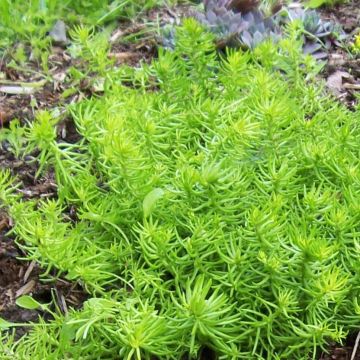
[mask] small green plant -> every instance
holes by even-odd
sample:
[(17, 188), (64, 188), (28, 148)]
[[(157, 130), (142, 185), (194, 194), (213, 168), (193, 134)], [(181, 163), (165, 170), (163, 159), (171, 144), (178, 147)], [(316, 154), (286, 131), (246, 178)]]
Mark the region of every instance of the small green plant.
[[(35, 0), (31, 1), (15, 0), (0, 0), (0, 55), (6, 52), (12, 55), (11, 50), (13, 44), (20, 42), (29, 46), (31, 54), (26, 57), (41, 61), (46, 71), (46, 54), (48, 55), (51, 43), (49, 32), (53, 27), (57, 20), (64, 19), (69, 29), (73, 26), (82, 24), (91, 27), (101, 27), (120, 19), (132, 19), (140, 13), (163, 3), (163, 0), (153, 0), (149, 1), (141, 0), (69, 0), (62, 1), (58, 0)], [(18, 51), (13, 56), (19, 57)], [(21, 60), (24, 61), (22, 53)]]
[(20, 120), (15, 119), (10, 122), (9, 128), (2, 128), (0, 131), (0, 143), (4, 144), (7, 143), (9, 147), (8, 146), (8, 150), (13, 153), (15, 157), (19, 158), (21, 155), (26, 141), (25, 137), (25, 133), (26, 129), (20, 125)]
[[(83, 62), (87, 63), (87, 72), (80, 75), (84, 79), (89, 72), (95, 72), (102, 76), (105, 76), (109, 67), (112, 63), (108, 57), (109, 43), (108, 39), (109, 35), (109, 31), (104, 31), (95, 33), (95, 29), (93, 27), (81, 26), (75, 26), (70, 32), (70, 36), (73, 41), (69, 51), (74, 58), (80, 58)], [(79, 73), (78, 69), (73, 69), (72, 74), (76, 79)]]
[(324, 6), (331, 7), (340, 4), (348, 2), (348, 0), (311, 0), (307, 2), (307, 6), (314, 9), (317, 8)]
[(354, 41), (352, 45), (352, 50), (355, 54), (359, 54), (360, 52), (360, 34), (357, 34), (355, 37)]
[[(221, 359), (315, 359), (329, 343), (342, 341), (360, 323), (359, 205), (360, 201), (359, 110), (352, 112), (323, 94), (322, 87), (311, 76), (316, 70), (316, 61), (301, 54), (301, 42), (295, 27), (288, 27), (288, 37), (277, 44), (263, 43), (252, 52), (229, 50), (223, 59), (215, 50), (214, 38), (192, 19), (176, 30), (175, 50), (160, 50), (158, 60), (138, 68), (121, 68), (108, 78), (103, 97), (87, 99), (69, 109), (83, 139), (74, 144), (56, 141), (56, 123), (47, 112), (40, 113), (26, 131), (26, 153), (38, 151), (39, 174), (50, 168), (54, 170), (58, 187), (58, 199), (25, 201), (14, 191), (17, 181), (4, 171), (0, 177), (0, 200), (16, 223), (12, 231), (25, 252), (47, 269), (45, 278), (52, 268), (65, 278), (82, 283), (91, 296), (80, 312), (70, 309), (67, 315), (54, 314), (54, 321), (35, 323), (29, 334), (16, 341), (2, 332), (0, 349), (11, 359), (196, 359), (208, 347)], [(69, 207), (76, 208), (77, 220), (71, 220), (66, 212)]]

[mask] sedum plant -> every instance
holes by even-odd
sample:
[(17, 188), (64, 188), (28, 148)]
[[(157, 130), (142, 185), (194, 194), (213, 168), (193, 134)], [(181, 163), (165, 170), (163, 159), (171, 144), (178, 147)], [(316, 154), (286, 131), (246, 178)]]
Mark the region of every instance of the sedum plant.
[[(25, 130), (26, 146), (24, 153), (38, 153), (39, 173), (53, 169), (58, 186), (58, 198), (50, 200), (24, 200), (16, 192), (17, 181), (4, 171), (0, 178), (0, 199), (14, 221), (13, 232), (29, 258), (71, 280), (81, 282), (91, 295), (81, 311), (71, 310), (65, 315), (55, 313), (51, 322), (34, 324), (29, 334), (16, 341), (2, 331), (0, 348), (6, 359), (197, 359), (208, 348), (220, 359), (315, 359), (330, 342), (340, 342), (360, 324), (359, 204), (360, 200), (359, 140), (360, 136), (359, 111), (352, 112), (323, 94), (322, 88), (310, 79), (316, 67), (314, 60), (303, 56), (295, 27), (289, 27), (288, 38), (275, 45), (265, 42), (251, 52), (228, 50), (226, 60), (218, 57), (212, 36), (192, 19), (176, 30), (175, 51), (161, 51), (152, 64), (133, 69), (122, 68), (107, 78), (103, 97), (87, 99), (69, 108), (82, 140), (73, 144), (56, 141), (54, 119), (44, 112)], [(0, 320), (0, 331), (13, 325)], [(70, 207), (76, 210), (76, 220), (67, 214)]]
[(309, 0), (306, 5), (311, 8), (330, 7), (337, 6), (335, 5), (343, 4), (349, 2), (348, 0)]
[(351, 49), (352, 49), (353, 53), (358, 54), (360, 53), (360, 33), (356, 35), (353, 43)]

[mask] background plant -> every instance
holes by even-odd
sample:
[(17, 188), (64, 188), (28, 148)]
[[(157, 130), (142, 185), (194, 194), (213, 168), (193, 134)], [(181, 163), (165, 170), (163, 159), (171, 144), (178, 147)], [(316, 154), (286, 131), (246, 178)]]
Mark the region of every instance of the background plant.
[(64, 1), (34, 0), (30, 1), (14, 0), (0, 0), (0, 55), (7, 51), (8, 53), (13, 45), (18, 43), (23, 44), (30, 45), (32, 53), (32, 58), (39, 59), (48, 51), (51, 40), (48, 34), (55, 24), (56, 20), (64, 20), (69, 27), (79, 24), (96, 27), (111, 25), (114, 21), (131, 19), (137, 16), (142, 12), (164, 3), (162, 0), (126, 0), (122, 1), (118, 0), (68, 0)]
[(308, 6), (311, 8), (318, 8), (323, 6), (327, 6), (329, 7), (345, 3), (350, 1), (348, 0), (311, 0), (307, 2), (307, 6)]
[[(341, 40), (344, 36), (341, 26), (331, 21), (323, 21), (316, 10), (309, 10), (302, 7), (291, 8), (280, 2), (269, 4), (266, 2), (242, 0), (235, 1), (225, 0), (203, 0), (204, 7), (203, 11), (194, 13), (194, 17), (211, 31), (215, 34), (217, 47), (222, 48), (228, 46), (236, 48), (241, 47), (241, 48), (252, 49), (261, 43), (267, 40), (277, 41), (286, 34), (285, 25), (293, 22), (297, 23), (303, 34), (304, 40), (304, 53), (311, 54), (318, 59), (328, 57), (326, 52), (336, 40)], [(165, 33), (165, 44), (170, 45), (174, 43), (170, 40), (174, 33)]]
[[(108, 78), (102, 98), (91, 98), (69, 108), (82, 139), (75, 145), (56, 141), (56, 123), (49, 113), (43, 111), (26, 130), (26, 154), (38, 151), (39, 174), (53, 168), (58, 186), (58, 200), (23, 201), (13, 188), (17, 182), (5, 171), (0, 178), (0, 200), (15, 222), (13, 232), (30, 259), (35, 259), (49, 271), (54, 268), (68, 279), (81, 282), (92, 296), (81, 311), (71, 310), (66, 316), (56, 315), (53, 322), (36, 324), (28, 335), (16, 342), (10, 338), (1, 344), (3, 352), (13, 358), (56, 359), (149, 359), (155, 356), (161, 359), (197, 358), (205, 347), (211, 348), (222, 359), (295, 359), (316, 358), (318, 349), (333, 341), (341, 342), (348, 333), (359, 326), (359, 213), (360, 181), (358, 147), (360, 133), (358, 112), (352, 112), (323, 94), (322, 88), (311, 80), (316, 68), (314, 59), (301, 55), (301, 42), (295, 26), (288, 28), (288, 37), (276, 44), (265, 42), (251, 52), (229, 51), (223, 60), (215, 51), (214, 38), (192, 19), (176, 30), (175, 51), (160, 50), (158, 59), (151, 64), (132, 69), (122, 68)], [(71, 220), (67, 214), (69, 206), (76, 207), (77, 221)]]

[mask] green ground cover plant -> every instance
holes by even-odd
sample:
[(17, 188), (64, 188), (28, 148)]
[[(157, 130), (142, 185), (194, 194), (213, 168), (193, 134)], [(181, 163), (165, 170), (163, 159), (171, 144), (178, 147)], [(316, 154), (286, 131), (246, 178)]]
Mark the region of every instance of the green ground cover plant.
[[(67, 279), (81, 282), (91, 296), (81, 311), (70, 310), (66, 316), (46, 305), (43, 309), (51, 312), (53, 320), (32, 325), (29, 334), (17, 341), (7, 332), (14, 325), (0, 320), (2, 359), (197, 359), (205, 347), (213, 350), (219, 359), (313, 359), (332, 341), (340, 342), (360, 324), (360, 242), (359, 238), (360, 171), (359, 166), (360, 108), (351, 111), (327, 96), (314, 77), (319, 68), (313, 58), (302, 55), (300, 35), (294, 26), (289, 28), (287, 37), (275, 45), (266, 41), (250, 52), (232, 50), (221, 56), (215, 50), (214, 38), (192, 19), (176, 30), (175, 50), (160, 50), (158, 59), (139, 68), (123, 68), (107, 73), (102, 97), (85, 100), (69, 108), (82, 140), (74, 144), (56, 141), (56, 120), (47, 112), (38, 113), (36, 120), (22, 132), (22, 142), (14, 147), (16, 154), (38, 154), (39, 174), (54, 170), (58, 187), (58, 198), (50, 200), (25, 200), (16, 192), (17, 182), (6, 170), (1, 172), (0, 199), (14, 221), (13, 232), (30, 259), (34, 259), (47, 269), (46, 278), (54, 268)], [(77, 220), (68, 217), (69, 207), (76, 208)], [(34, 306), (30, 299), (25, 299), (26, 306)]]
[(323, 6), (326, 7), (330, 7), (348, 2), (350, 1), (348, 0), (309, 0), (309, 2), (307, 2), (307, 5), (311, 8), (318, 8)]
[[(19, 51), (23, 51), (23, 45), (31, 45), (32, 57), (36, 59), (41, 58), (41, 55), (48, 52), (50, 47), (51, 39), (48, 34), (55, 24), (57, 20), (64, 20), (70, 29), (74, 25), (80, 24), (97, 27), (112, 26), (115, 21), (133, 19), (140, 14), (145, 11), (165, 3), (161, 0), (67, 0), (63, 1), (57, 0), (33, 0), (29, 1), (19, 0), (0, 0), (0, 56), (5, 52), (14, 52), (15, 58), (26, 58), (26, 54), (19, 55)], [(16, 44), (22, 44), (16, 49), (11, 48)]]

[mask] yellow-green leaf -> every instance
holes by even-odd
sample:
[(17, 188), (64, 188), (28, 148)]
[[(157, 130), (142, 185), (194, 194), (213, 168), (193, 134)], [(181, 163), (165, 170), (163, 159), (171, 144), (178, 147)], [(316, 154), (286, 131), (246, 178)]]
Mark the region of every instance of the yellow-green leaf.
[(20, 307), (26, 309), (32, 310), (37, 309), (42, 307), (42, 305), (30, 296), (26, 295), (20, 297), (16, 300), (16, 304)]
[(146, 218), (150, 215), (154, 208), (157, 201), (164, 195), (164, 191), (160, 188), (155, 188), (146, 195), (143, 201), (143, 209), (144, 217)]
[(16, 325), (17, 324), (9, 322), (4, 319), (0, 318), (0, 330), (2, 329), (4, 330)]

